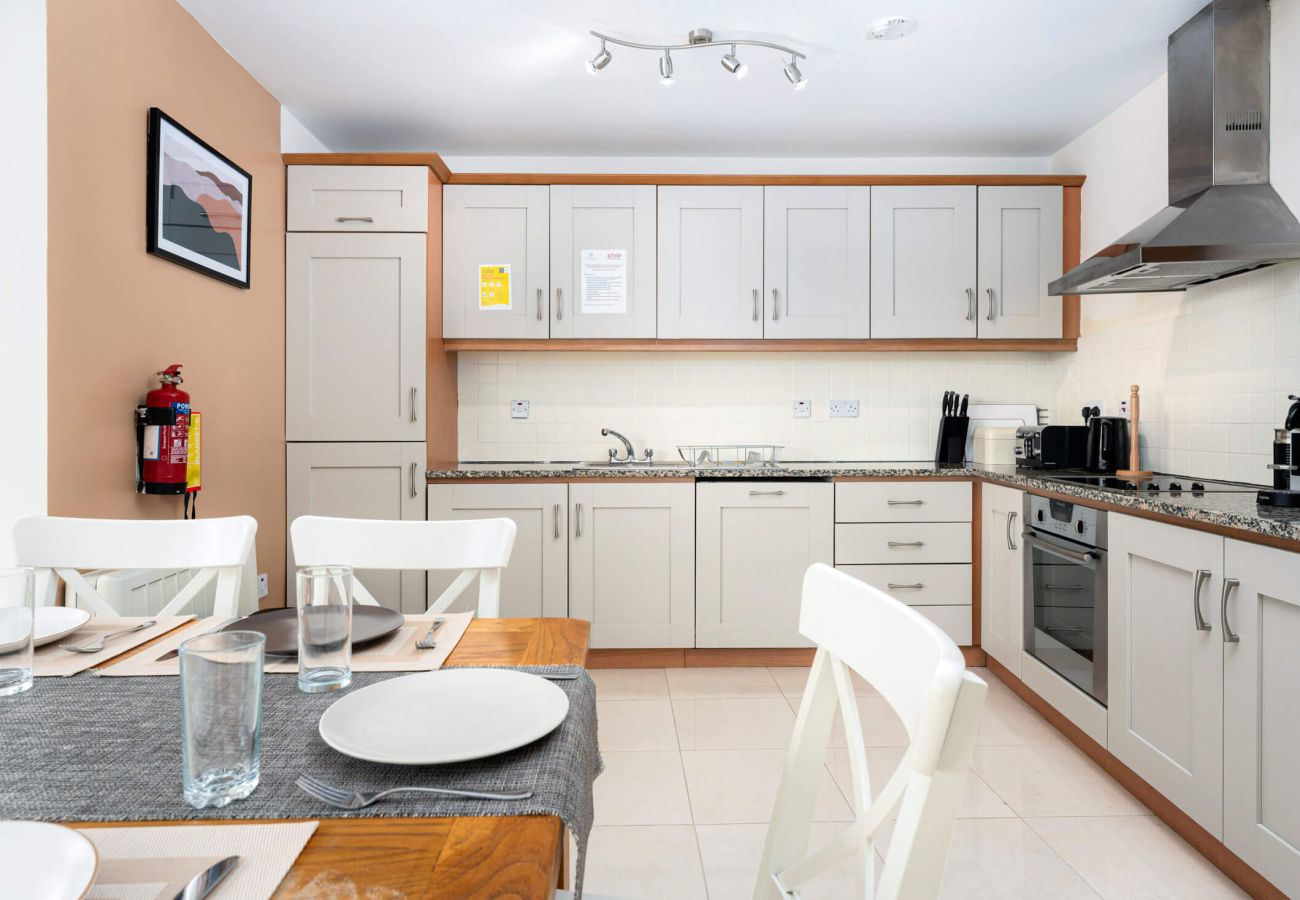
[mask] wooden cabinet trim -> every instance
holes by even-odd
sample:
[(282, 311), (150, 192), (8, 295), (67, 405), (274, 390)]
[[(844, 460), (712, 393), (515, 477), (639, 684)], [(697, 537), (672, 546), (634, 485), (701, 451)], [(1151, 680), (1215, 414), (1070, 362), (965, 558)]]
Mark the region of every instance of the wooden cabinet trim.
[(1077, 338), (1047, 339), (979, 339), (971, 338), (891, 339), (557, 339), (496, 339), (462, 338), (445, 340), (444, 348), (448, 351), (570, 352), (578, 351), (665, 352), (697, 351), (702, 352), (986, 352), (994, 351), (1077, 352)]

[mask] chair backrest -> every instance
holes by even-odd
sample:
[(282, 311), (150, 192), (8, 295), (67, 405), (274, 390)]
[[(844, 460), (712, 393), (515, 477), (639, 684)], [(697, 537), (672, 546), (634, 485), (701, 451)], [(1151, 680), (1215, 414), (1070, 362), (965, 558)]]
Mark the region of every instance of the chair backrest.
[[(865, 897), (937, 898), (952, 826), (966, 776), (988, 685), (965, 669), (964, 659), (954, 642), (928, 619), (878, 589), (823, 564), (815, 564), (805, 574), (799, 631), (818, 646), (802, 701), (772, 819), (754, 893), (755, 900), (785, 900), (803, 884), (859, 853), (863, 853)], [(856, 821), (826, 845), (809, 855), (808, 842), (814, 803), (837, 707), (844, 725), (852, 775)], [(850, 671), (857, 673), (882, 695), (906, 727), (911, 743), (898, 767), (873, 802), (865, 750)], [(878, 885), (875, 880), (874, 838), (896, 809), (898, 813)]]
[[(502, 518), (455, 521), (393, 521), (311, 516), (295, 518), (290, 529), (295, 564), (299, 566), (346, 565), (355, 569), (461, 571), (457, 577), (438, 598), (428, 605), (425, 615), (431, 617), (447, 610), (477, 576), (479, 580), (478, 616), (495, 617), (499, 616), (501, 574), (510, 558), (517, 528), (513, 520)], [(353, 579), (356, 601), (373, 605), (377, 602), (357, 579)]]
[(15, 523), (13, 537), (18, 565), (36, 568), (44, 586), (37, 603), (51, 606), (55, 598), (55, 575), (76, 591), (80, 603), (93, 609), (97, 614), (113, 616), (123, 614), (104, 599), (77, 570), (100, 569), (196, 569), (194, 576), (157, 614), (163, 616), (180, 614), (208, 584), (217, 579), (213, 615), (232, 617), (237, 614), (242, 570), (253, 548), (257, 524), (250, 515), (200, 520), (129, 520), (29, 517)]

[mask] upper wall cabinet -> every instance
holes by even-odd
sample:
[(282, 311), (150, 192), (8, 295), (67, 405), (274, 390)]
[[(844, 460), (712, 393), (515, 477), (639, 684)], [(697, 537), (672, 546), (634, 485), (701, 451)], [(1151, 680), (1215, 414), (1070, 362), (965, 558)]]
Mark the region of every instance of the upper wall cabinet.
[(550, 188), (551, 338), (654, 338), (656, 333), (656, 192), (654, 186), (555, 185)]
[(423, 234), (348, 234), (294, 233), (286, 234), (286, 439), (290, 441), (419, 441), (425, 440), (426, 239)]
[(871, 277), (871, 336), (875, 338), (976, 338), (976, 312), (977, 265), (976, 254), (977, 188), (969, 185), (943, 186), (890, 186), (873, 188), (872, 200)]
[(871, 187), (780, 187), (764, 188), (765, 273), (764, 336), (768, 338), (866, 338), (870, 337)]
[(659, 262), (658, 334), (659, 338), (763, 338), (763, 270), (764, 188), (753, 186), (662, 186), (658, 190)]
[(979, 259), (978, 334), (980, 338), (1060, 338), (1062, 334), (1062, 298), (1048, 295), (1046, 285), (1063, 271), (1063, 191), (1057, 186), (1000, 186), (979, 188), (978, 255)]
[(546, 338), (550, 335), (549, 296), (549, 187), (530, 185), (448, 185), (444, 187), (444, 336), (448, 338)]
[(428, 232), (429, 169), (424, 166), (323, 166), (288, 166), (286, 230), (292, 231), (393, 232)]

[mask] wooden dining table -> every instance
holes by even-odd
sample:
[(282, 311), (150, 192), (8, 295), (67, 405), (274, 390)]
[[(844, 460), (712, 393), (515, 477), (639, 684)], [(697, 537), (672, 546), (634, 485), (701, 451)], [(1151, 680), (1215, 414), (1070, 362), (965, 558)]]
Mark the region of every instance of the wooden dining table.
[[(568, 880), (567, 829), (556, 816), (533, 816), (424, 818), (321, 818), (317, 829), (273, 896), (279, 898), (334, 896), (346, 897), (503, 898), (548, 898)], [(549, 618), (545, 619), (475, 619), (450, 656), (446, 666), (586, 665), (590, 624), (584, 620)], [(84, 823), (76, 827), (131, 827), (174, 824), (224, 826), (254, 823), (247, 819), (170, 822)]]

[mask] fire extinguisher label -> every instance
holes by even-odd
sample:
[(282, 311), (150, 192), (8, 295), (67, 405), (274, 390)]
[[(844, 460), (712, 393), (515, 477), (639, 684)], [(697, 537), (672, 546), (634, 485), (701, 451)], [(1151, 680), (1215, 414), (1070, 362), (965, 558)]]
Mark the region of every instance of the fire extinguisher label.
[(154, 425), (146, 425), (143, 430), (142, 447), (142, 458), (145, 460), (158, 460), (160, 455), (160, 426)]
[(188, 459), (188, 422), (190, 411), (190, 404), (177, 402), (171, 404), (175, 415), (175, 424), (168, 429), (169, 446), (165, 450), (167, 457), (166, 461), (173, 465), (186, 466)]

